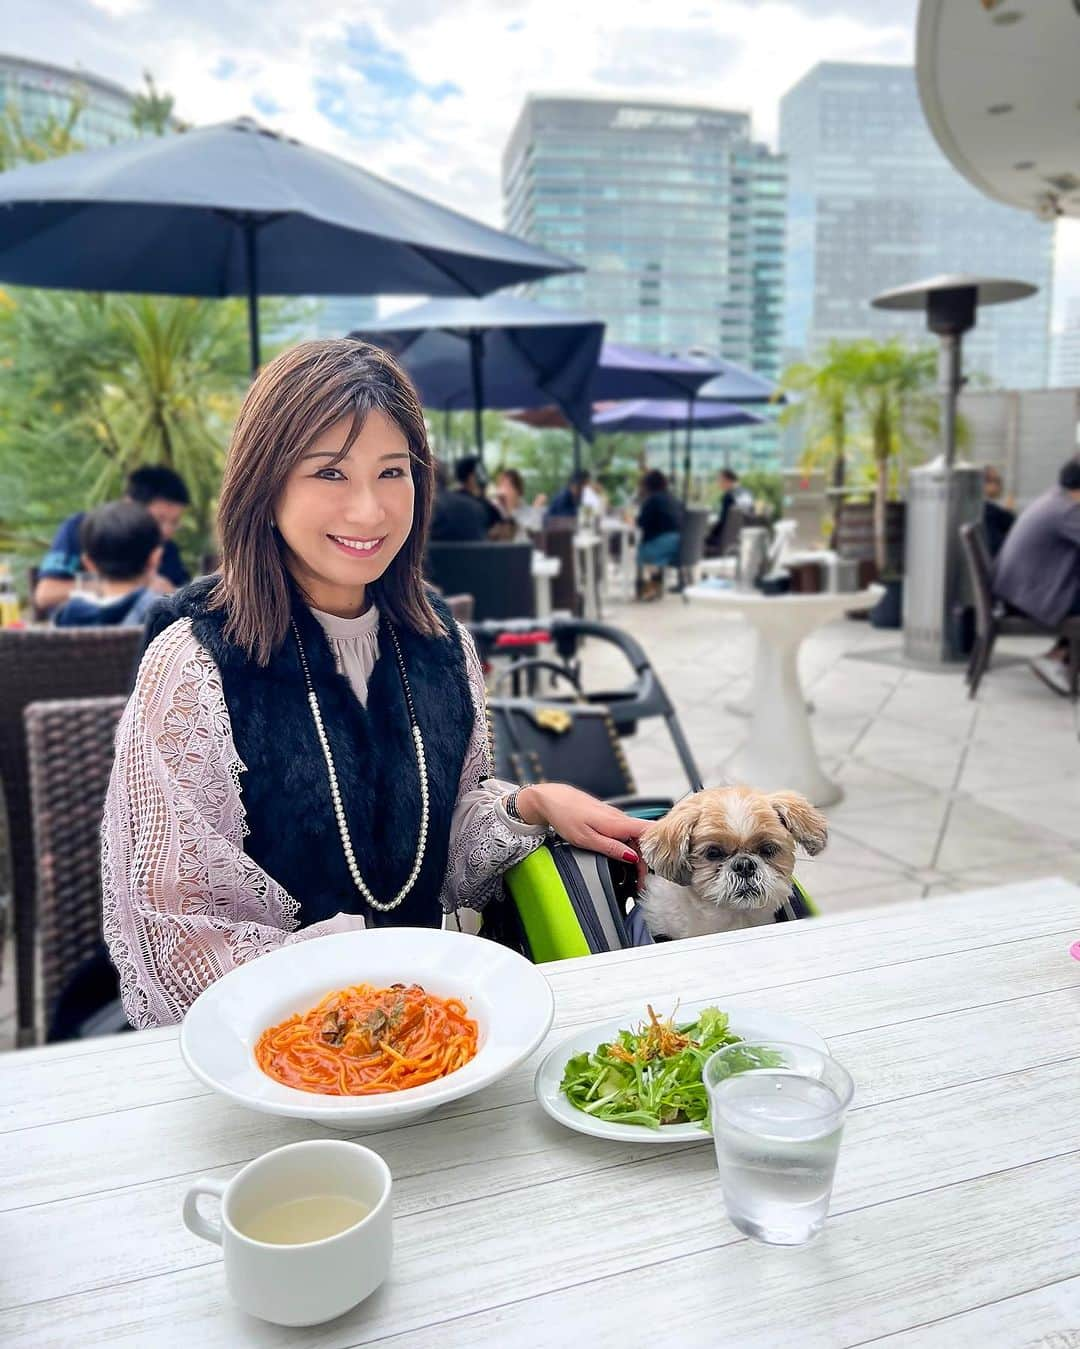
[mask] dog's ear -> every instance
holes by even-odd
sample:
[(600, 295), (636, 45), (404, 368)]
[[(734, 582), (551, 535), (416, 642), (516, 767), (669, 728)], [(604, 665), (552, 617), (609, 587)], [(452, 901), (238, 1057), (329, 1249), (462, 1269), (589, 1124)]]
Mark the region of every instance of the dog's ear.
[(825, 817), (802, 796), (792, 792), (779, 792), (769, 795), (768, 800), (784, 827), (792, 836), (797, 844), (801, 845), (809, 856), (815, 856), (823, 851), (828, 841), (828, 826)]
[(639, 841), (642, 856), (648, 866), (658, 875), (678, 885), (689, 885), (692, 878), (689, 856), (692, 833), (700, 815), (700, 806), (692, 796), (675, 805), (667, 815), (649, 826)]

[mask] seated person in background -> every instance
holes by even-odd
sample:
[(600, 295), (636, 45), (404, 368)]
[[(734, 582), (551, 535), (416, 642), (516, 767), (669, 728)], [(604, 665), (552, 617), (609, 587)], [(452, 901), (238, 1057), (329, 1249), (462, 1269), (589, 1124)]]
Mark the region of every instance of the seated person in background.
[[(159, 572), (153, 579), (153, 587), (158, 593), (167, 594), (191, 580), (173, 539), (190, 499), (186, 485), (178, 474), (165, 466), (148, 466), (132, 471), (127, 481), (124, 500), (142, 504), (156, 520), (162, 533), (163, 549)], [(47, 614), (73, 595), (75, 578), (81, 566), (80, 529), (86, 512), (79, 512), (65, 520), (58, 528), (49, 551), (43, 559), (33, 597), (34, 606)]]
[(553, 497), (546, 511), (545, 519), (560, 518), (576, 518), (591, 476), (588, 470), (579, 469), (572, 474), (566, 486)]
[[(1080, 458), (1074, 457), (1061, 468), (1058, 484), (1030, 503), (1013, 525), (994, 564), (992, 580), (994, 595), (1047, 628), (1057, 628), (1067, 616), (1080, 614)], [(1059, 641), (1047, 654), (1031, 663), (1036, 674), (1054, 690), (1068, 696), (1067, 644)]]
[(526, 502), (524, 481), (520, 472), (512, 468), (505, 468), (498, 473), (496, 479), (496, 504), (501, 507), (506, 519), (514, 522), (518, 535), (525, 532), (539, 530), (542, 526), (543, 520), (539, 497), (531, 506)]
[(435, 461), (435, 492), (428, 537), (435, 542), (478, 542), (487, 539), (488, 517), (483, 504), (470, 494), (450, 490), (447, 470), (443, 461)]
[(735, 470), (727, 466), (718, 474), (718, 483), (721, 493), (718, 509), (718, 517), (711, 527), (706, 539), (706, 550), (709, 555), (719, 554), (730, 541), (725, 539), (725, 530), (730, 512), (734, 507), (748, 513), (752, 508), (752, 500), (747, 492), (739, 486), (739, 476)]
[(984, 490), (983, 523), (985, 537), (991, 558), (997, 557), (1008, 533), (1016, 519), (1016, 513), (1000, 502), (1004, 489), (1001, 474), (995, 467), (989, 465), (984, 468)]
[(104, 505), (86, 514), (80, 532), (83, 568), (95, 575), (99, 584), (99, 595), (74, 594), (53, 614), (53, 624), (58, 627), (114, 626), (141, 627), (159, 594), (151, 585), (160, 567), (163, 550), (161, 528), (146, 507), (128, 500)]
[(506, 537), (505, 522), (498, 508), (486, 497), (487, 478), (482, 462), (478, 456), (467, 456), (456, 463), (455, 474), (457, 481), (456, 494), (467, 497), (476, 502), (483, 512), (485, 536), (495, 538)]
[(646, 600), (659, 598), (663, 592), (663, 567), (678, 566), (683, 518), (682, 505), (669, 493), (667, 477), (660, 470), (651, 470), (644, 475), (641, 485), (642, 500), (637, 519), (640, 536), (638, 555), (638, 565), (659, 568), (659, 574), (643, 582), (640, 598)]

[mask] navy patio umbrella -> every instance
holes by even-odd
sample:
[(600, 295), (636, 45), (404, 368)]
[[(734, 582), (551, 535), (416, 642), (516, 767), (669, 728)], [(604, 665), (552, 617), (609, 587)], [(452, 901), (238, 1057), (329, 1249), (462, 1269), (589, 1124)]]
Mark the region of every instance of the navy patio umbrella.
[(427, 406), (448, 410), (474, 409), (477, 454), (482, 455), (482, 411), (486, 408), (527, 408), (556, 404), (574, 429), (591, 440), (591, 383), (602, 344), (604, 324), (597, 320), (565, 312), (509, 295), (495, 295), (482, 300), (435, 300), (374, 323), (349, 335), (385, 348), (400, 358)]
[(675, 430), (681, 427), (686, 427), (683, 491), (684, 499), (688, 491), (691, 466), (693, 429), (720, 429), (765, 423), (768, 419), (741, 406), (727, 403), (670, 399), (666, 400), (633, 400), (594, 410), (593, 425), (598, 433), (644, 433), (669, 431), (673, 475), (675, 462)]
[(580, 268), (545, 251), (379, 179), (357, 166), (243, 119), (172, 135), (142, 139), (0, 173), (0, 281), (40, 287), (218, 297), (247, 296), (253, 372), (259, 364), (258, 295), (381, 294), (482, 295), (498, 288)]

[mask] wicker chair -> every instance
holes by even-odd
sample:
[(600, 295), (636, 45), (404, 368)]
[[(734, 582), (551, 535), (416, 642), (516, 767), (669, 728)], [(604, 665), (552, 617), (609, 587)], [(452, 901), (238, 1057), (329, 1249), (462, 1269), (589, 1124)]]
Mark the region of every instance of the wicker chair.
[(966, 674), (971, 699), (975, 698), (984, 675), (989, 667), (997, 638), (1001, 635), (1055, 635), (1069, 644), (1070, 697), (1076, 702), (1080, 688), (1080, 617), (1068, 617), (1055, 630), (1022, 615), (1010, 613), (1004, 603), (994, 597), (992, 590), (992, 565), (981, 522), (961, 524), (959, 533), (975, 607), (976, 635)]
[(474, 620), (475, 610), (475, 600), (471, 594), (460, 594), (442, 597), (444, 602), (449, 610), (451, 615), (456, 622), (466, 625)]
[(474, 614), (477, 620), (510, 617), (531, 617), (535, 615), (535, 592), (531, 572), (532, 548), (529, 544), (491, 541), (471, 542), (433, 542), (427, 544), (425, 567), (428, 577), (446, 595), (472, 595), (474, 602)]
[(116, 727), (126, 702), (123, 696), (34, 702), (25, 711), (35, 858), (37, 936), (40, 950), (40, 1014), (29, 1018), (37, 1031), (51, 1022), (58, 998), (75, 971), (100, 949), (102, 941), (100, 855), (102, 809), (113, 760)]
[(16, 937), (17, 1031), (20, 1044), (33, 1041), (35, 938), (34, 856), (31, 829), (30, 793), (23, 711), (32, 700), (119, 696), (128, 692), (133, 682), (143, 632), (134, 628), (33, 628), (24, 630), (0, 630), (0, 777), (7, 813)]
[(697, 568), (705, 556), (705, 544), (710, 522), (710, 512), (699, 509), (686, 509), (684, 513), (682, 528), (680, 532), (680, 553), (678, 563), (678, 587), (681, 592), (695, 581)]
[(546, 522), (538, 537), (539, 546), (546, 556), (556, 558), (560, 563), (560, 568), (552, 583), (551, 603), (553, 611), (581, 618), (584, 611), (583, 599), (579, 591), (579, 579), (577, 573), (577, 558), (574, 540), (577, 523), (575, 519), (566, 517), (554, 517)]

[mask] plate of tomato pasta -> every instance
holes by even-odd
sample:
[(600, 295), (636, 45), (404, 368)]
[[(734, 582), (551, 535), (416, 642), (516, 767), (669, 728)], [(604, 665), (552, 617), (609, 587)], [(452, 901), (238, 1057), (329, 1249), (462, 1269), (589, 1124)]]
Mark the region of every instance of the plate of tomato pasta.
[(194, 1076), (233, 1101), (262, 1112), (305, 1118), (333, 1127), (360, 1131), (400, 1125), (493, 1083), (527, 1057), (547, 1034), (553, 1015), (553, 995), (541, 971), (513, 951), (487, 940), (452, 931), (412, 928), (388, 928), (333, 935), (284, 947), (232, 970), (198, 996), (180, 1028), (181, 1053)]

